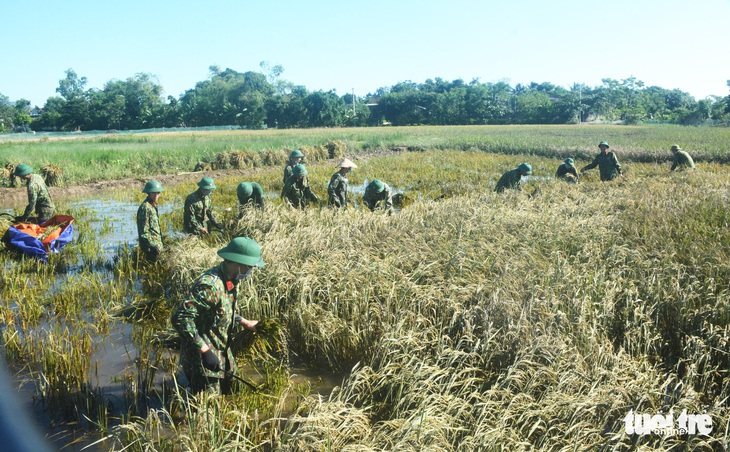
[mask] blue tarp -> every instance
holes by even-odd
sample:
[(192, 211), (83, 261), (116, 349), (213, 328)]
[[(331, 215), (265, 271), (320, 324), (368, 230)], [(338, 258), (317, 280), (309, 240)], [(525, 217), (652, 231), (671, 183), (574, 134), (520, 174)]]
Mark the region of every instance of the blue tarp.
[[(66, 244), (73, 240), (73, 217), (65, 215), (56, 215), (40, 225), (21, 223), (13, 225), (7, 230), (7, 238), (10, 249), (16, 249), (27, 255), (35, 257), (44, 262), (47, 262), (47, 256), (49, 252), (56, 253), (60, 252)], [(48, 227), (61, 226), (43, 239), (38, 239), (43, 235)]]

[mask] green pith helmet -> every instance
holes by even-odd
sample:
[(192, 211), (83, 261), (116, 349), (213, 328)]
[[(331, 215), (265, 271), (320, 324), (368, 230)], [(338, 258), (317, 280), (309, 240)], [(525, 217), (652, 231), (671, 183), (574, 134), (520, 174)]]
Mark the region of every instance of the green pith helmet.
[(298, 177), (304, 176), (308, 174), (308, 172), (304, 165), (300, 164), (297, 165), (292, 168), (292, 172), (293, 176)]
[(247, 198), (251, 196), (253, 192), (253, 187), (251, 183), (247, 182), (243, 182), (238, 185), (237, 190), (237, 195), (239, 199), (243, 198)]
[(677, 145), (672, 145), (670, 149), (670, 151), (677, 152), (675, 151), (680, 151), (683, 149)]
[(216, 253), (223, 259), (252, 267), (264, 267), (265, 264), (261, 257), (261, 249), (255, 240), (245, 237), (236, 237), (230, 241), (230, 243)]
[(165, 190), (163, 188), (162, 186), (158, 181), (154, 180), (149, 180), (145, 185), (142, 191), (144, 193), (159, 193)]
[(366, 189), (370, 191), (372, 191), (376, 193), (380, 193), (384, 190), (385, 186), (383, 182), (378, 179), (376, 179), (369, 183)]
[(531, 165), (528, 163), (521, 163), (517, 168), (520, 172), (525, 174), (526, 175), (531, 175), (532, 173)]
[(304, 155), (300, 150), (296, 149), (291, 152), (289, 157), (291, 161), (292, 160), (295, 158), (304, 158)]
[(26, 164), (20, 164), (15, 167), (14, 172), (15, 176), (21, 177), (29, 174), (33, 172), (33, 168)]
[(605, 146), (608, 148), (609, 147), (610, 147), (608, 143), (605, 141), (601, 141), (598, 145), (598, 147)]
[(570, 166), (574, 166), (574, 159), (570, 157), (565, 159), (564, 163)]
[(200, 188), (205, 189), (213, 190), (217, 188), (216, 187), (212, 178), (208, 177), (203, 177), (197, 184)]

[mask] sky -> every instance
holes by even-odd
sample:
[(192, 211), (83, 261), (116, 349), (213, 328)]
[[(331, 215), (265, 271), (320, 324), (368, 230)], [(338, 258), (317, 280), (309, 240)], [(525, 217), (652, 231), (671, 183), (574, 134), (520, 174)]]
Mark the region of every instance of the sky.
[(493, 83), (504, 81), (511, 85), (548, 82), (568, 88), (577, 82), (596, 88), (604, 77), (619, 80), (635, 77), (646, 85), (685, 91), (699, 100), (711, 95), (728, 96), (730, 75), (730, 0), (550, 0), (367, 0), (248, 1), (130, 0), (113, 2), (84, 0), (37, 0), (33, 2), (9, 1), (0, 6), (2, 49), (0, 53), (0, 93), (13, 102), (22, 98), (40, 107), (54, 95), (68, 68), (87, 79), (86, 88), (102, 89), (108, 81), (127, 79), (139, 73), (150, 73), (164, 89), (164, 95), (177, 97), (209, 77), (211, 65), (240, 72), (261, 71), (260, 62), (284, 67), (280, 78), (314, 91), (319, 90), (362, 96), (404, 81), (419, 83), (435, 78)]

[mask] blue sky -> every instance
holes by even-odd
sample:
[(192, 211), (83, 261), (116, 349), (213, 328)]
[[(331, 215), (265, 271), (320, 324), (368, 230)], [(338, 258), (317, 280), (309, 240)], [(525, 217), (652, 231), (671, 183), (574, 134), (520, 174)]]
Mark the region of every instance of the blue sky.
[(354, 91), (358, 96), (408, 80), (418, 83), (434, 78), (508, 82), (513, 88), (517, 83), (550, 82), (568, 88), (575, 82), (597, 87), (603, 78), (623, 79), (633, 76), (647, 84), (689, 92), (698, 100), (710, 95), (727, 96), (730, 92), (726, 82), (730, 77), (730, 26), (730, 0), (552, 0), (449, 0), (369, 0), (249, 1), (129, 0), (122, 2), (37, 0), (33, 2), (9, 1), (1, 5), (3, 46), (0, 93), (14, 101), (22, 97), (41, 107), (54, 92), (68, 67), (88, 80), (87, 88), (102, 88), (109, 80), (123, 80), (143, 71), (155, 76), (167, 94), (176, 97), (208, 77), (211, 64), (241, 72), (260, 71), (260, 61), (285, 68), (281, 78), (314, 90), (334, 90), (341, 95)]

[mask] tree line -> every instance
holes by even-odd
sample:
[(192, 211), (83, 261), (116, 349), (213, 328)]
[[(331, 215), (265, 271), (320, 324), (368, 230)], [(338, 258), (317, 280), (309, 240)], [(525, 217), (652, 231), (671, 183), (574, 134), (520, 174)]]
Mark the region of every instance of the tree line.
[(124, 80), (111, 80), (101, 89), (86, 89), (87, 79), (68, 68), (56, 91), (58, 95), (47, 99), (42, 109), (32, 108), (29, 101), (22, 99), (12, 102), (0, 93), (0, 132), (18, 131), (132, 130), (137, 129), (236, 125), (245, 128), (292, 128), (395, 125), (570, 124), (593, 121), (619, 121), (625, 124), (659, 122), (692, 125), (707, 124), (730, 126), (730, 96), (712, 96), (698, 101), (679, 89), (669, 90), (656, 86), (647, 87), (634, 77), (621, 80), (603, 79), (600, 86), (591, 87), (584, 84), (575, 84), (568, 89), (547, 82), (511, 85), (506, 82), (483, 83), (475, 79), (468, 83), (460, 79), (450, 81), (434, 78), (420, 84), (408, 81), (382, 88), (363, 97), (356, 97), (349, 93), (341, 96), (333, 91), (313, 91), (280, 78), (284, 68), (261, 62), (261, 72), (243, 72), (211, 66), (209, 77), (178, 97), (163, 96), (163, 89), (152, 74), (140, 73)]

